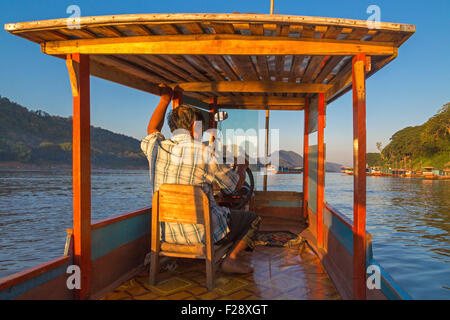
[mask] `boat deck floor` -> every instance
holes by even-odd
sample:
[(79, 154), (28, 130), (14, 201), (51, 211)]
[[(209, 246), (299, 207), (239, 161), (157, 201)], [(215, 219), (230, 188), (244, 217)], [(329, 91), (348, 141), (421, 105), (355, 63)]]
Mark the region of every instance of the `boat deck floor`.
[(242, 258), (252, 265), (254, 269), (253, 274), (226, 274), (220, 271), (216, 272), (216, 287), (209, 292), (205, 285), (205, 264), (203, 260), (183, 259), (172, 259), (162, 265), (162, 269), (158, 276), (158, 283), (155, 287), (148, 284), (148, 269), (123, 284), (102, 298), (108, 300), (128, 300), (132, 299), (141, 300), (218, 300), (222, 299), (231, 300), (295, 300), (318, 299), (341, 299), (336, 289), (319, 259), (306, 244), (298, 248), (257, 246), (253, 252), (246, 252)]

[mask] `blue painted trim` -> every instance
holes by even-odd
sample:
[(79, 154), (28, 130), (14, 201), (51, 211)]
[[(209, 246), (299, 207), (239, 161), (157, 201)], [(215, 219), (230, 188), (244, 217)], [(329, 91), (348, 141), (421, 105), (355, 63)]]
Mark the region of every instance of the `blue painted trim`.
[(397, 284), (389, 274), (376, 260), (372, 259), (372, 260), (366, 262), (367, 266), (371, 265), (375, 265), (380, 268), (381, 276), (381, 290), (386, 297), (390, 300), (414, 300), (401, 286)]
[(314, 146), (309, 146), (308, 153), (308, 194), (307, 196), (308, 206), (314, 214), (317, 214), (317, 167), (318, 163), (317, 154), (317, 145), (312, 145)]
[(269, 200), (269, 206), (272, 207), (294, 207), (299, 208), (297, 207), (302, 207), (302, 203), (300, 200), (296, 201), (289, 201), (273, 200)]
[(111, 252), (116, 249), (141, 237), (150, 232), (150, 218), (151, 216), (147, 211), (139, 215), (112, 223), (92, 230), (91, 241), (91, 259), (95, 260)]
[(38, 275), (32, 278), (26, 280), (4, 290), (0, 292), (0, 300), (11, 300), (18, 297), (26, 292), (35, 288), (66, 273), (67, 267), (73, 264), (72, 259), (67, 263), (46, 272)]
[(353, 257), (353, 230), (345, 224), (325, 207), (324, 206), (323, 214), (324, 224), (327, 228), (333, 235), (346, 249)]
[[(382, 268), (382, 266), (373, 259), (373, 253), (372, 244), (370, 240), (366, 249), (366, 266), (375, 265), (380, 268), (381, 276), (381, 290), (386, 297), (390, 300), (412, 300), (412, 297), (396, 283), (386, 270)], [(324, 224), (337, 240), (344, 246), (351, 256), (353, 256), (353, 230), (350, 228), (325, 207), (324, 208)]]

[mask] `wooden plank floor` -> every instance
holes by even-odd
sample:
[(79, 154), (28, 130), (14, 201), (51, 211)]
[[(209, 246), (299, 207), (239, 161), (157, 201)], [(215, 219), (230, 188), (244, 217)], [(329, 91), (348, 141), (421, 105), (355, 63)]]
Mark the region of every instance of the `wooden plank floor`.
[(218, 299), (237, 300), (293, 300), (316, 299), (341, 299), (320, 261), (306, 244), (300, 248), (286, 248), (259, 246), (252, 252), (245, 253), (243, 257), (254, 267), (254, 273), (245, 275), (226, 274), (219, 271), (216, 275), (216, 287), (208, 292), (205, 286), (205, 264), (201, 260), (181, 259), (172, 259), (163, 266), (158, 278), (159, 282), (156, 286), (149, 286), (148, 281), (148, 269), (134, 278), (128, 281), (101, 299), (114, 300), (128, 300), (132, 299), (141, 300), (214, 300)]

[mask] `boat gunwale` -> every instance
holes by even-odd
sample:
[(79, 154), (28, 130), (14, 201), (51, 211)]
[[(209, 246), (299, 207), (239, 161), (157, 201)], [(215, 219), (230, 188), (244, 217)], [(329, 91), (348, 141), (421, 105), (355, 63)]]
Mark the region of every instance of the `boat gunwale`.
[(18, 284), (26, 281), (65, 264), (69, 262), (73, 258), (69, 255), (64, 255), (59, 257), (58, 257), (26, 269), (10, 275), (0, 279), (0, 291), (10, 288)]

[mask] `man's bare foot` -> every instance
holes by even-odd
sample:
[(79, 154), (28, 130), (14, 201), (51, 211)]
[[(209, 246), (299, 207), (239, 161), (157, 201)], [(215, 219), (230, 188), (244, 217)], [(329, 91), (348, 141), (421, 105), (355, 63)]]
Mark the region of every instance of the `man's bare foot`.
[(243, 274), (247, 273), (251, 273), (253, 272), (253, 268), (242, 263), (235, 259), (233, 259), (229, 257), (228, 257), (222, 262), (221, 267), (222, 271), (226, 272), (227, 273), (243, 273)]

